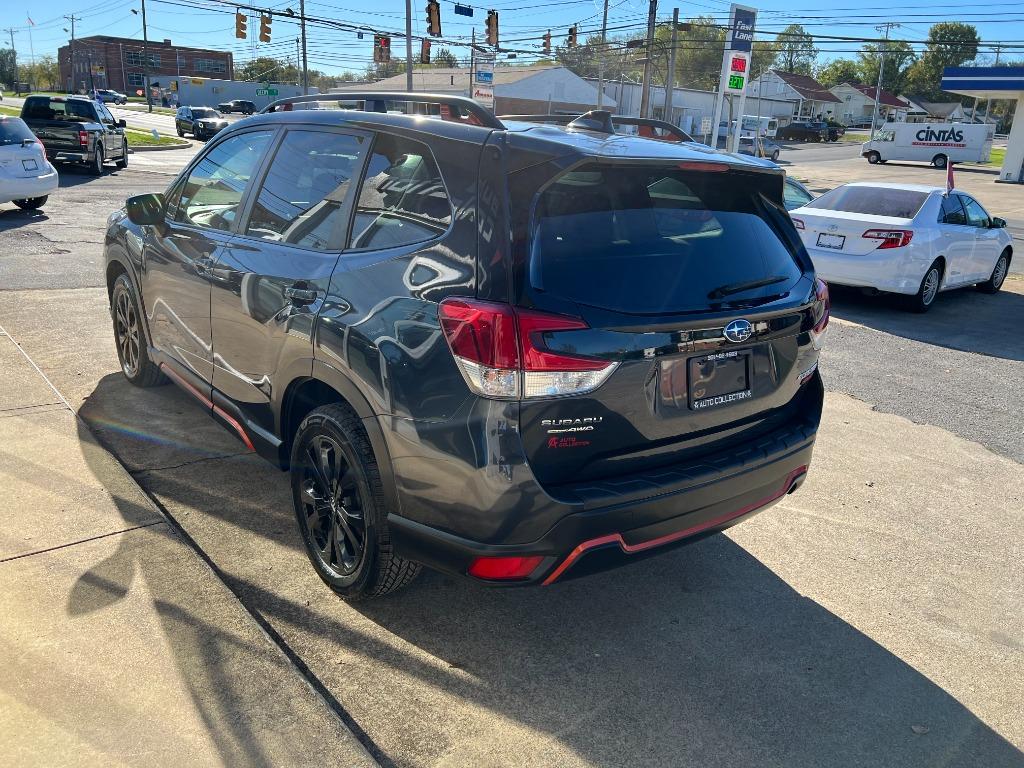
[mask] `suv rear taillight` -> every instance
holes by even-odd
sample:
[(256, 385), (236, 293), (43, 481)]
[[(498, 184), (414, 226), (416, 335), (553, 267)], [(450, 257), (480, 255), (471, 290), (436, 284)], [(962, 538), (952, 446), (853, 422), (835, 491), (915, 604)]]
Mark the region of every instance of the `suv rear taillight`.
[(594, 390), (604, 382), (617, 367), (617, 363), (584, 356), (563, 354), (546, 348), (543, 343), (544, 333), (588, 329), (588, 325), (578, 318), (515, 308), (508, 304), (454, 297), (443, 300), (439, 306), (439, 320), (449, 346), (470, 389), (480, 396), (496, 399), (533, 398), (580, 394)]
[(88, 139), (89, 135), (87, 131), (83, 130), (78, 131), (78, 137), (80, 146), (84, 147), (88, 147)]
[(894, 230), (872, 229), (864, 232), (862, 237), (868, 239), (877, 239), (883, 241), (878, 245), (878, 249), (888, 249), (906, 246), (910, 243), (913, 236), (913, 231), (909, 230)]
[(820, 349), (822, 345), (822, 340), (829, 322), (830, 316), (830, 298), (828, 286), (824, 281), (819, 278), (815, 280), (815, 297), (816, 303), (820, 308), (821, 313), (811, 332), (811, 336), (815, 347)]

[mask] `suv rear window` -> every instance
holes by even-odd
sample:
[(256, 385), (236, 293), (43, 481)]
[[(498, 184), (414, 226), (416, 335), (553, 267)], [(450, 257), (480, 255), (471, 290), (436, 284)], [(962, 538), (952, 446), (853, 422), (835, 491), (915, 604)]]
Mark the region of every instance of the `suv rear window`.
[(564, 174), (542, 192), (535, 211), (529, 277), (532, 288), (583, 304), (633, 314), (656, 314), (706, 310), (712, 302), (710, 294), (716, 289), (778, 276), (777, 283), (730, 295), (730, 302), (783, 293), (801, 277), (803, 271), (779, 233), (786, 216), (765, 194), (780, 180), (771, 174), (685, 171), (673, 165), (609, 166), (591, 162)]
[(857, 186), (840, 186), (822, 195), (806, 205), (806, 207), (862, 214), (886, 216), (898, 218), (913, 218), (921, 208), (928, 196), (927, 192), (879, 187)]
[(35, 141), (35, 137), (22, 120), (18, 118), (0, 116), (0, 145), (20, 144), (25, 140)]

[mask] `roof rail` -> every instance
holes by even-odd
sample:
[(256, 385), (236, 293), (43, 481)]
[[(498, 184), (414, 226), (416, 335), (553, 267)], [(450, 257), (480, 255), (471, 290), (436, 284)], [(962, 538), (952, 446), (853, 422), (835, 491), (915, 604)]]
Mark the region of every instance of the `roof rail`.
[(363, 111), (387, 112), (387, 102), (398, 102), (432, 104), (448, 107), (456, 118), (466, 118), (473, 119), (482, 126), (500, 130), (505, 128), (502, 122), (480, 104), (468, 98), (454, 95), (396, 91), (349, 91), (289, 97), (276, 100), (260, 111), (261, 114), (270, 112), (281, 111), (289, 105), (299, 103), (324, 102), (363, 102)]
[[(659, 119), (617, 115), (609, 115), (613, 128), (609, 131), (606, 126), (596, 127), (576, 122), (585, 120), (589, 123), (603, 113), (594, 110), (580, 116), (548, 114), (499, 115), (500, 120), (559, 124), (587, 130), (591, 130), (608, 133), (614, 131), (614, 126), (621, 125), (632, 125), (641, 128), (660, 129), (670, 135), (672, 141), (683, 142), (690, 142), (694, 139), (672, 123)], [(646, 136), (642, 131), (641, 136), (649, 138), (660, 138), (653, 136)]]

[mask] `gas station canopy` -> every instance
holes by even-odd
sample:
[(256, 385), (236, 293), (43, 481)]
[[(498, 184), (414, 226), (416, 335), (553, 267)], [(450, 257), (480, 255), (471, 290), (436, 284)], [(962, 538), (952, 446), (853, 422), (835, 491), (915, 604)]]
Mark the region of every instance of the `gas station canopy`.
[(954, 94), (985, 99), (1008, 99), (1016, 102), (1015, 118), (1009, 133), (1006, 156), (998, 179), (1004, 182), (1021, 183), (1024, 179), (1024, 67), (953, 67), (944, 69), (941, 85), (942, 90)]

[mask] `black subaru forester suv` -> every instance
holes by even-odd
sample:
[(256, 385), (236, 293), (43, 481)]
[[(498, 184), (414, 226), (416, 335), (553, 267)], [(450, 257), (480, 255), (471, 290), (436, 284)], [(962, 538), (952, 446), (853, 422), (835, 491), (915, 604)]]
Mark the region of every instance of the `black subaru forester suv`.
[(291, 110), (292, 98), (227, 128), (162, 193), (134, 197), (110, 219), (106, 240), (106, 275), (117, 347), (124, 375), (140, 387), (173, 380), (257, 453), (289, 472), (297, 521), (313, 567), (327, 584), (346, 599), (382, 595), (410, 582), (422, 565), (496, 585), (549, 584), (642, 553), (722, 530), (795, 491), (807, 473), (824, 397), (816, 363), (830, 303), (783, 205), (783, 175), (752, 158), (614, 133), (608, 113), (591, 113), (566, 127), (502, 121), (465, 98), (416, 94), (346, 94), (333, 109)]

